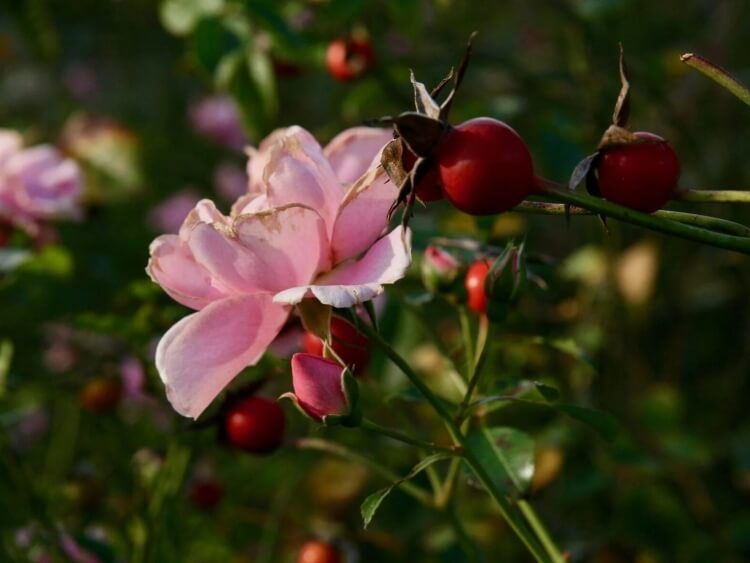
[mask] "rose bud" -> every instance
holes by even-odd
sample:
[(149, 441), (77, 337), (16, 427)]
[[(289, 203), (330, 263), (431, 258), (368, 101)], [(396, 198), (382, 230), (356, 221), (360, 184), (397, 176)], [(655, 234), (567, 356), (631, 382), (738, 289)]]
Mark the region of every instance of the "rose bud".
[(361, 413), (358, 403), (358, 387), (353, 375), (348, 368), (343, 368), (337, 363), (319, 356), (303, 353), (297, 353), (292, 358), (291, 363), (294, 392), (281, 395), (291, 400), (304, 415), (318, 422), (329, 425), (357, 426), (361, 419)]
[(421, 273), (423, 283), (428, 290), (432, 292), (437, 292), (449, 290), (458, 277), (462, 268), (462, 264), (453, 255), (438, 247), (434, 246), (428, 246), (424, 252), (421, 263)]
[(500, 320), (506, 316), (510, 305), (515, 304), (524, 290), (527, 282), (527, 273), (525, 251), (525, 244), (515, 245), (511, 241), (491, 266), (485, 282), (485, 291), (488, 297), (488, 316), (494, 320)]
[[(330, 347), (335, 355), (350, 369), (355, 376), (363, 375), (368, 365), (370, 356), (370, 340), (347, 320), (337, 316), (332, 316), (330, 320)], [(303, 338), (303, 345), (305, 353), (326, 357), (324, 342), (312, 332), (306, 331)]]

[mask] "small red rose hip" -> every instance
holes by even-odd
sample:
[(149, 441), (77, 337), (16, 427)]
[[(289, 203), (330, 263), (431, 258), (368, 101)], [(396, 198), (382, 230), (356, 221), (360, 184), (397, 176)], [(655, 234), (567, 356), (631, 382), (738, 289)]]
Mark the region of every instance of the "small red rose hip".
[(189, 493), (189, 498), (196, 507), (202, 510), (211, 510), (217, 506), (221, 500), (223, 495), (223, 490), (219, 483), (212, 479), (203, 479), (194, 483)]
[(480, 314), (486, 313), (488, 300), (485, 290), (485, 281), (490, 269), (490, 263), (486, 260), (479, 260), (472, 263), (467, 272), (464, 283), (467, 294), (467, 306), (474, 311)]
[(304, 544), (300, 549), (296, 563), (343, 563), (343, 558), (340, 552), (332, 545), (323, 541), (311, 540)]
[(232, 447), (259, 454), (270, 453), (279, 447), (283, 439), (285, 427), (285, 416), (283, 410), (276, 401), (264, 397), (250, 396), (232, 402), (224, 414), (223, 422), (225, 435), (228, 442)]
[(651, 142), (642, 144), (626, 145), (604, 149), (597, 166), (599, 191), (605, 199), (629, 208), (647, 213), (651, 213), (661, 208), (668, 202), (676, 187), (680, 174), (680, 163), (671, 145), (659, 136), (646, 132), (635, 132), (635, 136)]
[(326, 52), (326, 66), (330, 74), (337, 80), (344, 82), (352, 80), (361, 76), (371, 68), (375, 61), (375, 54), (369, 41), (362, 38), (339, 38), (330, 43)]
[[(370, 354), (370, 344), (368, 339), (349, 322), (337, 316), (332, 316), (330, 326), (332, 347), (334, 351), (351, 370), (354, 375), (361, 375), (368, 366)], [(303, 339), (303, 346), (306, 353), (323, 357), (323, 341), (311, 332), (305, 332)]]
[(499, 120), (483, 117), (470, 120), (448, 130), (438, 146), (435, 157), (437, 162), (439, 180), (446, 198), (459, 210), (472, 215), (489, 215), (508, 211), (520, 203), (533, 191), (534, 181), (533, 165), (530, 153), (520, 136), (509, 126)]
[(120, 400), (122, 393), (122, 386), (119, 378), (109, 377), (97, 377), (87, 382), (82, 389), (80, 393), (80, 401), (83, 408), (89, 411), (97, 413), (105, 413), (114, 409)]

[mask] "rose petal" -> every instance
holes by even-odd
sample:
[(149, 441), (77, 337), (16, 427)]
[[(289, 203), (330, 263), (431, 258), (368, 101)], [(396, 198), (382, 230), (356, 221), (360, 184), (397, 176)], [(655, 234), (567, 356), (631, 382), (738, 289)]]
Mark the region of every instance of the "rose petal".
[(324, 149), (323, 153), (329, 162), (340, 182), (344, 184), (349, 184), (360, 178), (371, 166), (375, 157), (386, 144), (393, 139), (393, 131), (389, 129), (362, 127), (354, 127), (337, 134)]
[(266, 185), (266, 195), (271, 206), (281, 206), (294, 203), (304, 205), (316, 210), (326, 222), (328, 237), (332, 235), (334, 222), (343, 195), (343, 191), (333, 171), (323, 155), (320, 146), (308, 132), (299, 127), (290, 127), (271, 150), (271, 156), (264, 170), (264, 181)]
[(400, 226), (374, 244), (361, 259), (343, 264), (316, 280), (316, 284), (292, 288), (278, 293), (274, 296), (274, 302), (292, 304), (296, 304), (305, 297), (315, 296), (321, 303), (340, 308), (344, 308), (373, 299), (383, 291), (383, 284), (393, 283), (405, 276), (411, 261), (411, 232)]
[(165, 384), (168, 399), (177, 412), (185, 416), (197, 418), (230, 381), (244, 368), (257, 362), (281, 329), (288, 314), (289, 308), (274, 304), (268, 294), (257, 294), (227, 298), (213, 303), (202, 310), (186, 317), (173, 326), (160, 341), (156, 353), (156, 365), (162, 380)]
[(337, 363), (318, 356), (302, 353), (297, 353), (292, 357), (291, 364), (294, 393), (301, 408), (309, 415), (318, 420), (329, 415), (345, 415), (349, 410), (341, 384), (343, 368)]
[(369, 248), (384, 232), (388, 225), (388, 212), (398, 193), (398, 187), (390, 181), (382, 167), (372, 167), (348, 191), (342, 203), (333, 231), (332, 247), (335, 264), (357, 256)]
[(227, 288), (217, 287), (207, 270), (196, 262), (187, 244), (176, 235), (162, 235), (153, 241), (150, 247), (150, 257), (146, 270), (151, 279), (158, 284), (176, 301), (186, 306), (197, 310), (201, 309), (210, 303), (228, 296)]

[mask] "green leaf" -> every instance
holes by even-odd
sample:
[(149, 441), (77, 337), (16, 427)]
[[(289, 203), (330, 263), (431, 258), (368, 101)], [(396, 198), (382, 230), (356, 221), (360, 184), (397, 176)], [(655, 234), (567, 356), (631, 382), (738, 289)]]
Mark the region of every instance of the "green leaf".
[(466, 448), (471, 451), (484, 471), (490, 478), (498, 489), (510, 496), (517, 497), (524, 494), (529, 488), (534, 472), (534, 442), (530, 436), (513, 428), (503, 427), (488, 428), (484, 427), (472, 432), (467, 438)]
[(559, 400), (561, 395), (558, 389), (540, 382), (535, 382), (535, 386), (537, 390), (544, 398), (546, 400), (550, 402), (554, 402)]
[(36, 255), (24, 262), (19, 268), (20, 271), (63, 278), (69, 277), (72, 273), (74, 265), (73, 258), (67, 249), (63, 247), (54, 245), (47, 246)]
[(589, 426), (600, 434), (608, 441), (613, 441), (619, 431), (619, 426), (615, 417), (608, 413), (594, 409), (569, 404), (554, 405), (560, 411), (572, 418)]
[(160, 15), (162, 23), (169, 32), (175, 35), (181, 36), (190, 34), (200, 21), (207, 17), (219, 14), (224, 9), (224, 0), (165, 0), (162, 4), (160, 10)]
[(305, 330), (314, 334), (323, 340), (328, 340), (329, 336), (331, 313), (332, 309), (331, 306), (322, 304), (316, 299), (304, 299), (297, 305), (297, 309), (300, 315), (303, 326)]
[(9, 340), (2, 340), (0, 343), (0, 398), (5, 394), (7, 381), (7, 376), (9, 372), (14, 350), (12, 342)]
[(226, 53), (235, 49), (239, 46), (236, 37), (230, 34), (219, 18), (212, 17), (199, 22), (190, 40), (192, 52), (199, 65), (207, 72), (212, 75), (215, 73), (222, 59)]
[(259, 49), (249, 49), (247, 55), (247, 62), (249, 74), (256, 87), (267, 116), (272, 117), (278, 113), (278, 100), (274, 69), (268, 53)]
[(393, 489), (402, 483), (414, 477), (429, 466), (441, 460), (450, 458), (449, 454), (441, 453), (437, 453), (423, 459), (404, 477), (385, 488), (377, 491), (366, 498), (361, 505), (360, 509), (363, 520), (364, 528), (367, 528), (382, 502), (390, 493)]

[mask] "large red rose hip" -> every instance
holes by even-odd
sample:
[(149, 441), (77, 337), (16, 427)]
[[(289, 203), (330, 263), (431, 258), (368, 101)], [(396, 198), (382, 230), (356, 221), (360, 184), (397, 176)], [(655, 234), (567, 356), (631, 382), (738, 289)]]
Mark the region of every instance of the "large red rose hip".
[(472, 215), (489, 215), (508, 211), (520, 203), (532, 192), (534, 176), (531, 156), (521, 137), (509, 126), (499, 120), (483, 117), (467, 121), (447, 131), (436, 151), (439, 180), (446, 198), (458, 209)]
[(646, 132), (637, 132), (633, 135), (649, 142), (641, 144), (622, 145), (604, 149), (601, 154), (597, 168), (599, 191), (605, 199), (626, 207), (647, 213), (651, 213), (663, 207), (670, 199), (676, 187), (680, 172), (680, 163), (670, 144), (659, 136)]
[(284, 435), (285, 425), (285, 417), (282, 409), (277, 402), (264, 397), (250, 396), (238, 400), (230, 404), (224, 414), (223, 422), (225, 435), (228, 442), (232, 447), (259, 454), (272, 452), (280, 446)]

